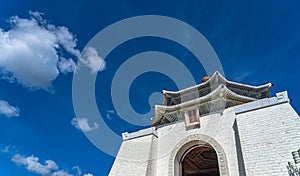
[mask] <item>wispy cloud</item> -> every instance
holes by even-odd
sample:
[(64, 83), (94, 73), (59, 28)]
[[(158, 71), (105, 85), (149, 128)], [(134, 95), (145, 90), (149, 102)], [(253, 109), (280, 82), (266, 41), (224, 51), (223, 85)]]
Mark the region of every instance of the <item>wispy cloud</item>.
[(115, 111), (116, 110), (107, 110), (106, 113), (107, 111), (106, 116), (106, 117), (108, 120), (112, 120), (113, 118), (113, 116), (118, 115)]
[(239, 74), (234, 77), (234, 81), (240, 82), (245, 81), (245, 79), (251, 76), (256, 73), (256, 70), (252, 70), (248, 71), (243, 71), (243, 72)]
[[(51, 24), (43, 18), (43, 14), (38, 12), (30, 12), (30, 18), (21, 18), (17, 16), (13, 16), (8, 20), (11, 26), (9, 30), (0, 29), (0, 78), (12, 82), (17, 82), (27, 87), (38, 89), (43, 89), (48, 90), (51, 86), (52, 81), (56, 79), (59, 73), (64, 73), (73, 72), (75, 69), (75, 60), (81, 60), (82, 64), (90, 68), (92, 72), (95, 72), (103, 70), (105, 66), (104, 60), (99, 55), (95, 48), (87, 48), (82, 54), (77, 48), (77, 38), (71, 33), (67, 27), (63, 26), (58, 26)], [(74, 58), (65, 59), (62, 53), (67, 53), (70, 55), (74, 56)]]
[(74, 71), (76, 67), (76, 63), (70, 58), (68, 59), (61, 57), (60, 58), (60, 59), (58, 63), (57, 64), (58, 67), (61, 73), (68, 74), (66, 73), (72, 72)]
[(53, 176), (75, 176), (73, 175), (68, 173), (67, 171), (60, 170), (55, 172), (54, 172), (50, 175)]
[(72, 169), (77, 171), (77, 175), (82, 175), (82, 172), (79, 166), (74, 166)]
[(20, 114), (20, 109), (17, 107), (12, 106), (7, 102), (8, 101), (0, 100), (0, 116), (1, 114), (6, 116), (9, 117), (18, 117)]
[[(77, 171), (76, 176), (81, 176), (82, 174), (82, 172), (79, 166), (75, 166), (71, 169), (73, 169)], [(87, 173), (88, 174), (83, 174), (83, 176), (93, 176), (93, 174)]]
[[(40, 162), (38, 157), (36, 157), (33, 155), (27, 157), (19, 154), (15, 154), (12, 158), (11, 161), (17, 164), (25, 167), (29, 172), (37, 174), (44, 176), (82, 176), (82, 174), (81, 170), (78, 165), (72, 168), (72, 169), (76, 168), (76, 173), (71, 173), (65, 170), (63, 170), (59, 169), (59, 168), (55, 161), (51, 160), (46, 160), (43, 165), (41, 162)], [(83, 174), (83, 176), (93, 176), (93, 174), (87, 173), (88, 174)]]
[(92, 47), (88, 47), (83, 50), (81, 60), (80, 60), (83, 64), (91, 69), (91, 73), (98, 73), (96, 72), (100, 71), (104, 70), (106, 65), (105, 64), (104, 60), (100, 57), (96, 49)]
[(89, 132), (97, 129), (98, 128), (98, 124), (96, 122), (92, 123), (89, 122), (87, 118), (73, 118), (71, 121), (71, 125), (72, 125), (78, 129), (78, 130), (82, 130), (84, 132)]
[(9, 153), (10, 151), (10, 146), (6, 146), (0, 151), (3, 153)]
[(49, 175), (53, 170), (57, 170), (58, 168), (58, 167), (54, 161), (50, 160), (46, 160), (44, 165), (39, 162), (39, 158), (32, 155), (32, 156), (27, 157), (17, 154), (13, 156), (11, 160), (12, 161), (17, 164), (19, 164), (25, 167), (30, 172), (42, 175)]
[(2, 147), (2, 149), (0, 151), (0, 152), (8, 154), (16, 153), (17, 151), (15, 146), (11, 145), (9, 145)]

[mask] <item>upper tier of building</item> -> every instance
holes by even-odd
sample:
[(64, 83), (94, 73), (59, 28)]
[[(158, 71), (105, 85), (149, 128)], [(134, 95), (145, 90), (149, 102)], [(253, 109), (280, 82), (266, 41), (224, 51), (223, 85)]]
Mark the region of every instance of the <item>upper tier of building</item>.
[(189, 107), (194, 106), (198, 107), (200, 116), (202, 116), (214, 112), (222, 111), (226, 108), (250, 102), (261, 99), (270, 97), (270, 90), (273, 84), (268, 83), (258, 86), (254, 86), (233, 82), (228, 80), (224, 77), (218, 72), (215, 72), (208, 80), (202, 83), (182, 90), (176, 91), (171, 91), (163, 90), (163, 105), (155, 105), (155, 117), (152, 117), (153, 121), (152, 125), (155, 126), (166, 123), (178, 120), (183, 116), (182, 110)]

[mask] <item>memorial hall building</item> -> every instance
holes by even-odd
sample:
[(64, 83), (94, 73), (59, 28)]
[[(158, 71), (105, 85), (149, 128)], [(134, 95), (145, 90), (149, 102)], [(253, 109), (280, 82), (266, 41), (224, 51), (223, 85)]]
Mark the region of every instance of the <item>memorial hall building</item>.
[(204, 77), (200, 84), (178, 91), (162, 90), (163, 103), (155, 106), (155, 114), (152, 118), (152, 126), (142, 130), (130, 133), (126, 132), (122, 134), (123, 141), (109, 175), (114, 176), (288, 176), (287, 163), (293, 161), (292, 152), (300, 148), (300, 119), (298, 115), (290, 104), (290, 100), (286, 91), (277, 93), (270, 97), (270, 91), (273, 83), (268, 83), (256, 86), (229, 81), (217, 71), (209, 77)]

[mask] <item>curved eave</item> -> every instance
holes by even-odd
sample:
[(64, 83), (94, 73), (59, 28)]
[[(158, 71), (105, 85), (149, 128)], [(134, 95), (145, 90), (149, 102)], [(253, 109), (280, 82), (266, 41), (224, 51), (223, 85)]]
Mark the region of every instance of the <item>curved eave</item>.
[[(164, 105), (155, 105), (155, 116), (153, 120), (153, 125), (158, 123), (163, 119), (161, 119), (164, 113), (175, 111), (199, 104), (207, 103), (213, 100), (220, 98), (222, 98), (226, 100), (232, 100), (243, 103), (246, 103), (257, 100), (257, 99), (237, 94), (226, 87), (226, 85), (222, 84), (221, 84), (214, 90), (208, 94), (206, 95), (190, 101), (184, 102), (180, 104), (168, 106)], [(219, 95), (223, 94), (223, 96)]]
[[(228, 80), (217, 71), (216, 71), (209, 80), (205, 82), (188, 88), (177, 91), (173, 91), (163, 90), (162, 91), (164, 97), (164, 101), (166, 101), (166, 99), (172, 97), (176, 97), (182, 94), (186, 94), (193, 91), (197, 89), (199, 90), (210, 86), (211, 87), (215, 84), (217, 84), (214, 82), (216, 79), (219, 84), (220, 82), (227, 85), (232, 85), (237, 87), (241, 87), (244, 89), (249, 90), (253, 90), (257, 91), (261, 90), (265, 90), (269, 91), (272, 86), (272, 83), (268, 83), (258, 86), (254, 86), (246, 84), (239, 83), (231, 81)], [(219, 81), (220, 78), (221, 81)]]

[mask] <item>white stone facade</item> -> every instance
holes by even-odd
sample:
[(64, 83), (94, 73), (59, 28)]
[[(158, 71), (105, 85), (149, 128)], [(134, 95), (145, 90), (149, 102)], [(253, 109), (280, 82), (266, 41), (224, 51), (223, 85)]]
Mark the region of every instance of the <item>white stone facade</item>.
[(221, 176), (284, 176), (288, 175), (286, 166), (288, 161), (293, 161), (291, 152), (300, 148), (300, 118), (291, 106), (286, 92), (282, 92), (271, 98), (267, 98), (225, 109), (222, 113), (216, 113), (200, 117), (200, 128), (192, 129), (187, 129), (184, 121), (182, 120), (143, 130), (133, 133), (123, 133), (124, 140), (110, 172), (109, 176), (178, 176), (178, 158), (191, 146), (195, 144), (202, 144), (207, 143), (213, 147), (217, 153), (220, 173)]

